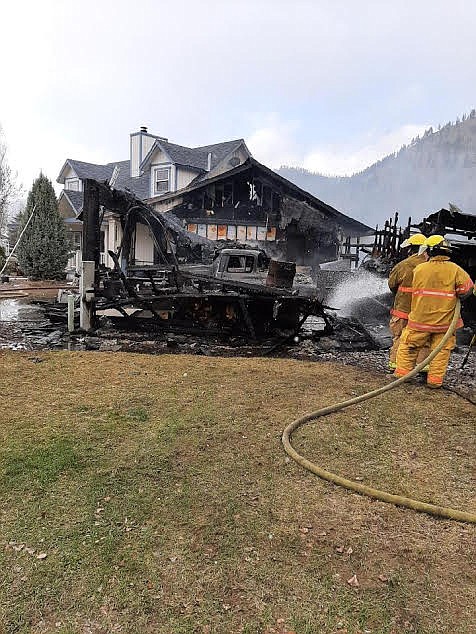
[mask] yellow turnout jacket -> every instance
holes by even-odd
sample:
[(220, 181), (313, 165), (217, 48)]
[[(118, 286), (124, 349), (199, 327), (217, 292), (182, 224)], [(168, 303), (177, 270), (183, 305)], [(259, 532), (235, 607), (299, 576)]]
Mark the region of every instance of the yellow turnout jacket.
[(425, 261), (425, 255), (414, 254), (400, 262), (394, 267), (390, 273), (388, 284), (390, 289), (395, 295), (394, 303), (390, 313), (396, 317), (407, 319), (411, 308), (412, 296), (412, 283), (414, 270), (417, 266)]
[[(460, 267), (451, 261), (445, 256), (434, 256), (427, 262), (420, 264), (414, 269), (412, 285), (413, 289), (411, 305), (411, 310), (408, 317), (408, 329), (429, 332), (446, 332), (453, 317), (457, 297), (467, 294), (473, 286), (473, 282), (467, 273)], [(464, 326), (461, 318), (458, 323), (458, 327)]]

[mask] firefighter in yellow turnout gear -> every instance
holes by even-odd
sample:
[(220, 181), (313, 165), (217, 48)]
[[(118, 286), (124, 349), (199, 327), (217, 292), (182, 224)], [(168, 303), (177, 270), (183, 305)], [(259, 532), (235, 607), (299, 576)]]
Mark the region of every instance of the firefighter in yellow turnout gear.
[[(397, 353), (402, 333), (407, 324), (409, 312), (411, 308), (413, 271), (416, 267), (427, 260), (426, 253), (418, 254), (419, 249), (424, 243), (426, 239), (422, 233), (412, 235), (402, 243), (401, 248), (407, 249), (410, 255), (395, 266), (390, 273), (388, 284), (390, 289), (395, 296), (393, 306), (390, 312), (391, 316), (389, 326), (393, 340), (393, 344), (390, 350), (389, 359), (389, 369), (393, 371), (397, 368), (396, 361)], [(418, 364), (425, 359), (430, 352), (429, 348), (422, 348), (419, 352), (417, 359)]]
[[(394, 375), (400, 377), (409, 373), (415, 366), (418, 353), (424, 346), (429, 346), (431, 350), (435, 349), (441, 341), (451, 322), (456, 304), (456, 297), (463, 298), (469, 295), (474, 287), (470, 277), (461, 267), (450, 261), (450, 247), (442, 236), (434, 235), (426, 239), (424, 246), (428, 251), (430, 258), (427, 262), (418, 265), (413, 273), (411, 310), (408, 317), (408, 323), (402, 334), (397, 355), (397, 367)], [(443, 349), (431, 362), (427, 377), (427, 386), (435, 388), (441, 387), (445, 376), (451, 352), (455, 346), (456, 338), (454, 334), (448, 341)], [(464, 323), (460, 319), (457, 327), (462, 327)]]

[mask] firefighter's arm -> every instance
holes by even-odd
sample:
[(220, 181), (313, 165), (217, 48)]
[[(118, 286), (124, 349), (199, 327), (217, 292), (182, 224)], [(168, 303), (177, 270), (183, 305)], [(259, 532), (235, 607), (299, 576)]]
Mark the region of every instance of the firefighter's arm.
[(401, 283), (402, 279), (401, 280), (400, 268), (398, 264), (391, 270), (389, 277), (388, 284), (390, 291), (394, 294), (396, 294)]
[(471, 295), (475, 288), (473, 283), (469, 275), (462, 268), (458, 267), (456, 278), (456, 288), (455, 290), (457, 295), (462, 301)]

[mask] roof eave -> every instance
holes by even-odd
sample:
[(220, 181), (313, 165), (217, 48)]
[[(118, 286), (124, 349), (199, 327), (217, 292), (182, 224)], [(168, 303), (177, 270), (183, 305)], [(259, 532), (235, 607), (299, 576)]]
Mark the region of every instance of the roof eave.
[(161, 143), (159, 139), (156, 139), (146, 156), (142, 162), (139, 166), (139, 174), (141, 174), (148, 164), (154, 152), (159, 149), (164, 153), (170, 162), (170, 163), (174, 163), (170, 156)]
[(62, 175), (66, 167), (69, 167), (74, 170), (70, 162), (70, 159), (66, 159), (66, 160), (62, 167), (56, 180), (56, 182), (60, 184), (64, 184), (65, 183), (65, 179)]
[(72, 209), (75, 213), (77, 218), (77, 216), (82, 212), (82, 206), (78, 209), (73, 202), (68, 194), (68, 190), (62, 190), (60, 193), (58, 201), (61, 200), (62, 196), (66, 197), (66, 198)]
[(368, 235), (372, 234), (374, 230), (370, 227), (353, 218), (344, 214), (293, 183), (259, 162), (251, 156), (245, 162), (233, 169), (178, 191), (163, 195), (150, 198), (145, 201), (151, 204), (174, 199), (213, 183), (221, 179), (233, 176), (253, 166), (257, 167), (265, 172), (272, 178), (276, 179), (289, 189), (299, 194), (305, 201), (309, 201), (314, 207), (319, 207), (335, 218), (341, 224), (346, 225), (362, 235)]

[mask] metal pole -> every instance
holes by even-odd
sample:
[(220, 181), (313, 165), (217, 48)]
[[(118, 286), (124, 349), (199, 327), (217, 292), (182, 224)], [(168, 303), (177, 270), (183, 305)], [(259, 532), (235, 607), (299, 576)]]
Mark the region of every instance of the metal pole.
[(15, 245), (5, 261), (4, 265), (0, 271), (0, 275), (3, 273), (10, 259), (14, 253), (20, 241), (30, 222), (35, 212), (37, 206), (36, 202), (31, 213), (26, 223), (19, 236)]

